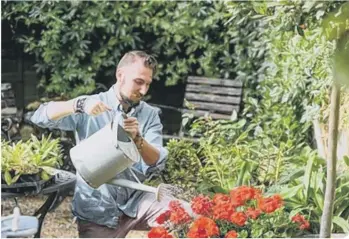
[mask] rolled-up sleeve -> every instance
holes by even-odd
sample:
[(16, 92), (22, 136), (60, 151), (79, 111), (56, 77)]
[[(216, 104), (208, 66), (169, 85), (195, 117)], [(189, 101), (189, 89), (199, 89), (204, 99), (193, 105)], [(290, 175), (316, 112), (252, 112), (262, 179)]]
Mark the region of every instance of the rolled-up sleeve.
[(159, 150), (159, 158), (155, 165), (147, 165), (142, 159), (142, 169), (143, 173), (147, 176), (153, 172), (157, 171), (161, 171), (165, 169), (165, 165), (168, 154), (168, 150), (164, 147), (163, 146), (163, 142), (162, 131), (163, 127), (161, 123), (159, 115), (155, 112), (154, 112), (153, 116), (147, 131), (146, 132), (144, 136), (143, 134), (144, 139), (150, 144)]
[(73, 114), (62, 118), (58, 120), (50, 120), (47, 114), (47, 109), (50, 105), (53, 102), (48, 102), (50, 103), (45, 103), (41, 105), (40, 106), (35, 112), (31, 118), (30, 120), (35, 124), (43, 128), (54, 128), (69, 131), (73, 131), (77, 129), (78, 125), (82, 120), (82, 118), (81, 114)]

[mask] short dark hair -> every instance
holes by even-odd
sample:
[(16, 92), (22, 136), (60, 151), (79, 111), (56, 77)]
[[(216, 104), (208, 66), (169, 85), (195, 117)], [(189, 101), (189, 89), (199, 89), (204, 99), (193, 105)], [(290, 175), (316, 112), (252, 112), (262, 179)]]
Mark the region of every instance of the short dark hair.
[(122, 57), (117, 66), (117, 69), (121, 68), (134, 62), (138, 58), (143, 60), (144, 66), (152, 70), (153, 71), (153, 75), (155, 75), (157, 68), (157, 62), (154, 56), (150, 55), (143, 51), (135, 51), (137, 50), (128, 52)]

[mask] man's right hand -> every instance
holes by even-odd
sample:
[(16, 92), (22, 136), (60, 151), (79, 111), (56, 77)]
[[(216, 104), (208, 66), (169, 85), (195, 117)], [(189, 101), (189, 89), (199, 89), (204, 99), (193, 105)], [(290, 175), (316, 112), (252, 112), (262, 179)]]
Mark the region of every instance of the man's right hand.
[(103, 102), (99, 100), (95, 99), (87, 98), (85, 102), (84, 111), (85, 113), (89, 115), (96, 116), (106, 111), (109, 111), (113, 109), (111, 108)]

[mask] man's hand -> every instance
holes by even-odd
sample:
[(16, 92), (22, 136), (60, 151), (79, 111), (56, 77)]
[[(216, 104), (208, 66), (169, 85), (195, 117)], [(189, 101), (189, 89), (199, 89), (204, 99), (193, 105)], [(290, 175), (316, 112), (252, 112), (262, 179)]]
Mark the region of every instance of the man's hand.
[(108, 111), (112, 110), (111, 108), (101, 101), (96, 99), (87, 99), (85, 103), (84, 110), (85, 113), (89, 115), (96, 116), (106, 111)]
[(125, 131), (129, 133), (131, 136), (134, 141), (136, 137), (138, 134), (139, 136), (139, 124), (136, 118), (134, 117), (130, 117), (125, 119), (124, 120), (124, 127)]

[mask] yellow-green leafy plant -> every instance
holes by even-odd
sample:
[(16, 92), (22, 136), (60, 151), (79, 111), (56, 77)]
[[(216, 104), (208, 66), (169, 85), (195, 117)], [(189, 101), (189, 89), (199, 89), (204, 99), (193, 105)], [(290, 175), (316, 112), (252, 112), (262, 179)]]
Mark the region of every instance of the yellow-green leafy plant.
[(52, 139), (50, 135), (46, 137), (44, 135), (41, 140), (37, 139), (36, 136), (32, 135), (30, 140), (26, 142), (19, 141), (18, 143), (2, 142), (1, 171), (6, 184), (10, 185), (18, 181), (21, 175), (32, 175), (39, 174), (41, 179), (48, 180), (53, 173), (54, 169), (62, 165), (62, 150), (58, 139)]

